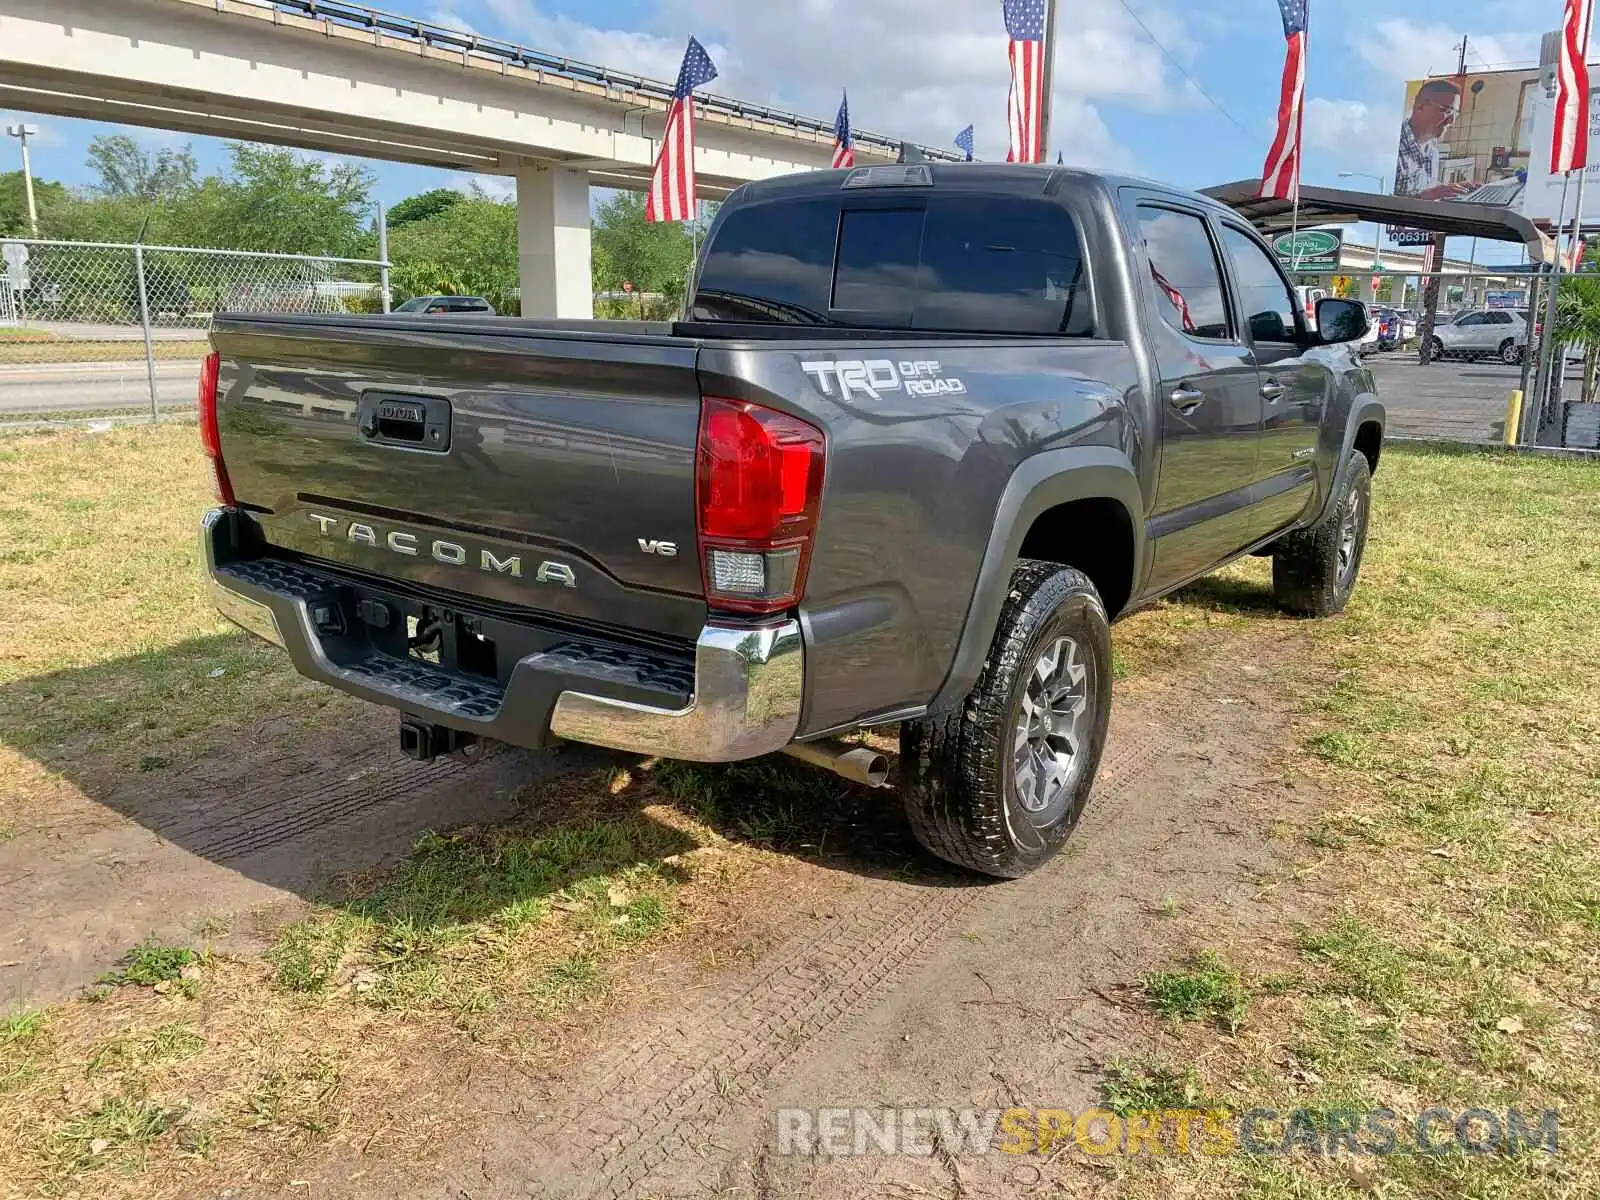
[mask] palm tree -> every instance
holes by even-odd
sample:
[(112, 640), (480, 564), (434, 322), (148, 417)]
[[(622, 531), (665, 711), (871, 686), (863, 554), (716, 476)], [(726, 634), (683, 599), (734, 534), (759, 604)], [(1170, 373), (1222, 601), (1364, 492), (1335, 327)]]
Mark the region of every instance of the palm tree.
[(1570, 342), (1584, 346), (1582, 401), (1589, 402), (1595, 398), (1597, 376), (1600, 376), (1600, 274), (1576, 274), (1561, 278), (1557, 299), (1557, 315), (1554, 333), (1558, 347)]

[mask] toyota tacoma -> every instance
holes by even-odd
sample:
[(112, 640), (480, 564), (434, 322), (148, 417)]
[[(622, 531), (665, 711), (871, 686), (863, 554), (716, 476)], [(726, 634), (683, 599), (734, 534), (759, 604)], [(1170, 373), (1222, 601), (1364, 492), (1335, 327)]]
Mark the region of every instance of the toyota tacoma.
[(1368, 327), (1362, 304), (1322, 297), (1311, 316), (1256, 229), (1213, 200), (1145, 181), (1039, 166), (920, 163), (815, 172), (742, 186), (722, 206), (695, 267), (684, 319), (670, 324), (487, 317), (218, 315), (201, 383), (199, 422), (221, 503), (204, 518), (204, 546), (217, 607), (234, 622), (282, 647), (302, 674), (399, 711), (402, 747), (420, 759), (496, 740), (536, 749), (565, 739), (663, 757), (724, 762), (784, 751), (875, 786), (885, 781), (884, 757), (840, 735), (899, 726), (899, 790), (915, 834), (934, 854), (990, 875), (1017, 876), (1042, 862), (1075, 828), (1100, 762), (1113, 698), (1109, 622), (1243, 554), (1271, 555), (1275, 597), (1289, 611), (1317, 617), (1343, 609), (1361, 565), (1386, 413), (1353, 349)]

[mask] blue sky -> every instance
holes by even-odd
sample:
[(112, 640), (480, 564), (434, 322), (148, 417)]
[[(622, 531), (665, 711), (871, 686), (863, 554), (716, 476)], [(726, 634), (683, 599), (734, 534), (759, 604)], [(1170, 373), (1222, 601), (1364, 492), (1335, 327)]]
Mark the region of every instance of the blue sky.
[[(968, 122), (976, 124), (979, 158), (1004, 155), (1006, 65), (1000, 0), (490, 0), (386, 0), (381, 7), (629, 70), (670, 79), (691, 31), (707, 46), (723, 72), (712, 90), (831, 117), (841, 87), (848, 87), (857, 127), (944, 145)], [(1272, 126), (1284, 46), (1276, 0), (1060, 0), (1062, 37), (1057, 63), (1053, 146), (1070, 162), (1119, 168), (1195, 187), (1259, 174)], [(1469, 67), (1528, 65), (1536, 58), (1540, 32), (1560, 21), (1560, 0), (1312, 0), (1304, 177), (1307, 183), (1341, 184), (1339, 171), (1391, 173), (1405, 79), (1452, 68), (1461, 33), (1469, 34)], [(83, 155), (91, 137), (120, 127), (47, 117), (28, 117), (45, 128), (34, 148), (37, 174), (78, 186), (91, 181)], [(371, 162), (384, 203), (430, 187), (467, 185), (459, 172)], [(191, 143), (204, 170), (223, 163), (223, 144), (150, 130), (131, 131), (151, 144)], [(6, 142), (0, 165), (11, 166), (15, 142)], [(1344, 186), (1376, 187), (1376, 180), (1355, 177)]]

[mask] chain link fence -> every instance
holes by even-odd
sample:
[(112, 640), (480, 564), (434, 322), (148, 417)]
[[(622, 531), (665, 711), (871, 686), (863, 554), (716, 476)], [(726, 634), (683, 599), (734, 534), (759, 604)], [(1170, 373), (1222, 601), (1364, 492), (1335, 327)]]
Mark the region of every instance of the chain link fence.
[[(1562, 370), (1550, 402), (1534, 412), (1546, 293), (1542, 279), (1524, 269), (1486, 267), (1475, 272), (1447, 271), (1433, 275), (1380, 272), (1294, 272), (1308, 317), (1323, 294), (1368, 302), (1375, 326), (1360, 350), (1388, 412), (1390, 435), (1475, 442), (1505, 442), (1507, 416), (1519, 423), (1513, 440), (1593, 449), (1586, 422), (1596, 404), (1581, 407), (1584, 345), (1571, 343), (1561, 348)], [(1425, 293), (1434, 279), (1438, 286), (1436, 321), (1423, 346)], [(1513, 392), (1521, 393), (1526, 403), (1512, 404)]]
[(135, 412), (152, 420), (192, 410), (212, 317), (221, 312), (266, 313), (384, 312), (388, 264), (383, 261), (145, 245), (0, 238), (0, 423), (124, 418)]

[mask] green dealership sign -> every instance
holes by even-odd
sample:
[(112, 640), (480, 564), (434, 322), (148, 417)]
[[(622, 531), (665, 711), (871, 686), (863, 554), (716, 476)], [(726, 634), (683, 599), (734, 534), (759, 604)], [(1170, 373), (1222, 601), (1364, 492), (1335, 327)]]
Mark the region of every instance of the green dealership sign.
[(1275, 251), (1284, 265), (1292, 270), (1314, 272), (1339, 270), (1342, 245), (1342, 231), (1305, 230), (1278, 236), (1273, 243)]

